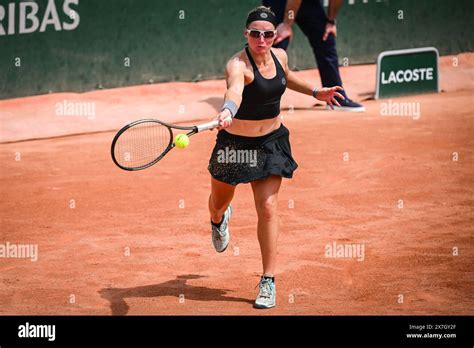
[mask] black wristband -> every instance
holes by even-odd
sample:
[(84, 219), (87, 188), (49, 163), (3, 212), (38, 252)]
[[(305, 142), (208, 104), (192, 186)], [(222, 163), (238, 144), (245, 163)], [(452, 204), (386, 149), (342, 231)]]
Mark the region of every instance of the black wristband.
[(336, 23), (336, 20), (335, 19), (333, 20), (327, 19), (327, 23), (329, 23), (333, 25), (337, 24)]

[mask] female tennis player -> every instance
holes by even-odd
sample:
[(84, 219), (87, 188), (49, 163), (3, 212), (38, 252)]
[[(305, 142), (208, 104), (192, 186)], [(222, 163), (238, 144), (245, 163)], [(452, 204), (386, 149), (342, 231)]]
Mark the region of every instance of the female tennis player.
[(259, 286), (260, 290), (255, 302), (255, 308), (270, 308), (276, 306), (276, 291), (274, 274), (277, 254), (277, 241), (279, 232), (277, 210), (277, 200), (282, 178), (291, 178), (298, 165), (292, 156), (288, 129), (281, 123), (280, 112), (280, 100), (287, 87), (298, 92), (312, 96), (327, 103), (331, 108), (338, 103), (334, 97), (344, 98), (337, 90), (344, 90), (339, 86), (317, 89), (309, 83), (298, 78), (288, 67), (288, 57), (283, 49), (271, 48), (276, 35), (276, 17), (269, 7), (258, 6), (248, 14), (244, 35), (248, 41), (246, 47), (234, 55), (226, 65), (226, 76), (227, 88), (224, 104), (220, 113), (214, 118), (220, 121), (220, 125), (215, 146), (210, 159), (208, 168), (211, 175), (211, 191), (209, 203), (212, 231), (212, 242), (217, 252), (224, 252), (230, 241), (229, 222), (232, 212), (231, 202), (233, 198), (236, 185), (243, 183), (251, 183), (258, 220), (257, 233), (261, 251), (263, 270)]

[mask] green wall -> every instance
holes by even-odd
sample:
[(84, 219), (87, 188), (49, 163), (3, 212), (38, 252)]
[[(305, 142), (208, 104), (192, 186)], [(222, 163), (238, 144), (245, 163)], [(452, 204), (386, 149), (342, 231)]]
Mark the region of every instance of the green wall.
[[(55, 3), (60, 23), (69, 23), (73, 21), (63, 10), (64, 2), (77, 1), (78, 5), (72, 3), (68, 6), (79, 14), (80, 22), (76, 29), (56, 31), (53, 24), (47, 25), (45, 32), (19, 33), (20, 3), (26, 1), (0, 0), (0, 22), (7, 34), (9, 27), (15, 29), (13, 35), (0, 35), (0, 99), (63, 91), (87, 91), (101, 87), (106, 88), (176, 80), (187, 81), (222, 77), (225, 61), (244, 45), (243, 28), (246, 13), (260, 2), (251, 0), (50, 0)], [(458, 0), (455, 5), (450, 0), (415, 0), (367, 1), (357, 0), (351, 5), (346, 0), (338, 18), (338, 50), (340, 61), (347, 56), (349, 64), (374, 63), (379, 51), (395, 49), (429, 46), (437, 47), (441, 54), (453, 54), (473, 50), (472, 27), (470, 17), (474, 8), (474, 0)], [(314, 68), (315, 64), (311, 49), (303, 34), (298, 29), (289, 51), (291, 68), (301, 69)], [(39, 8), (37, 16), (41, 23), (49, 0), (36, 0)], [(12, 3), (15, 8), (15, 24), (11, 27), (10, 20)], [(124, 66), (127, 56), (130, 60), (130, 67)], [(403, 11), (403, 20), (398, 19), (399, 10)], [(22, 66), (16, 66), (20, 57)]]

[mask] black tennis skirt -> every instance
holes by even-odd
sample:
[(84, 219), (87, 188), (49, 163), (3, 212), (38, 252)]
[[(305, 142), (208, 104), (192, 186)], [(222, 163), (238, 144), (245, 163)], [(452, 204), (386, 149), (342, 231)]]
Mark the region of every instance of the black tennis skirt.
[(246, 183), (265, 178), (271, 175), (275, 175), (287, 178), (292, 178), (293, 172), (297, 169), (298, 165), (292, 156), (289, 138), (289, 130), (282, 124), (280, 128), (266, 135), (257, 137), (250, 137), (235, 135), (231, 134), (224, 130), (218, 132), (215, 146), (210, 159), (208, 169), (213, 178), (234, 186), (241, 183)]

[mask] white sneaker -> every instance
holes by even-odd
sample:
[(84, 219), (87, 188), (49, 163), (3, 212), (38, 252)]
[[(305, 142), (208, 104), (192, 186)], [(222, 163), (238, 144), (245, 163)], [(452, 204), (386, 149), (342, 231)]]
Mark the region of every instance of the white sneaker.
[(224, 214), (222, 222), (220, 227), (216, 227), (211, 221), (212, 233), (212, 242), (216, 251), (220, 253), (226, 250), (230, 240), (230, 233), (228, 225), (230, 219), (232, 214), (232, 207), (230, 203)]
[(261, 309), (266, 309), (274, 307), (276, 304), (276, 286), (272, 278), (264, 277), (262, 276), (259, 284), (260, 290), (255, 302), (254, 307)]

